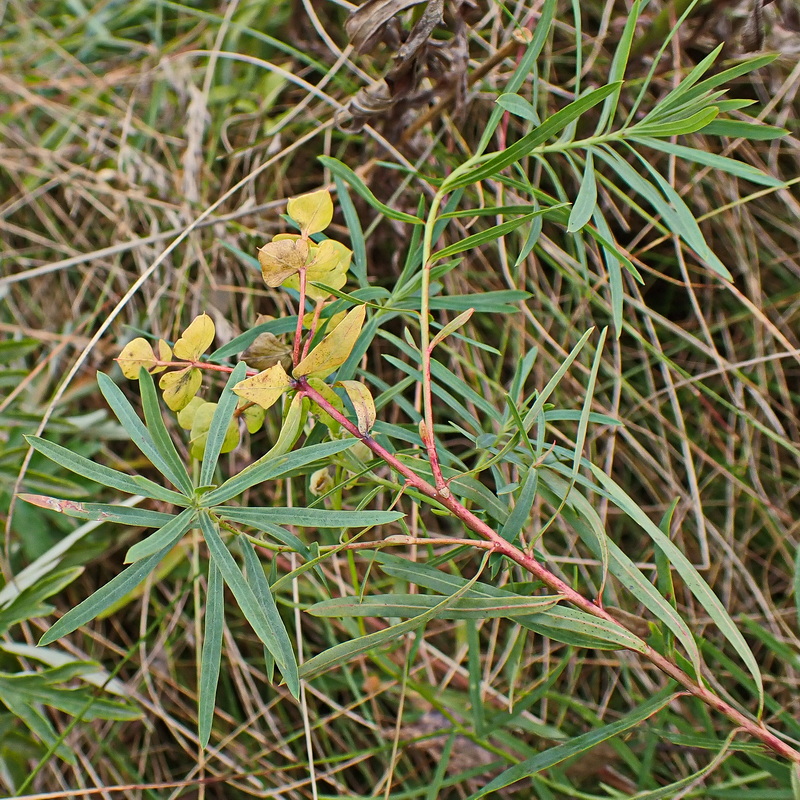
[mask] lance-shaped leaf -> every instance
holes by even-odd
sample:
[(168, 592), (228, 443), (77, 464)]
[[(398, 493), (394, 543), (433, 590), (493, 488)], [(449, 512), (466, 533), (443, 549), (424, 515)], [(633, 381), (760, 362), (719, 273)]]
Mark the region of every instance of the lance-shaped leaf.
[(118, 358), (116, 359), (125, 377), (131, 380), (138, 380), (141, 367), (149, 371), (154, 370), (157, 360), (149, 343), (142, 337), (138, 337), (129, 342), (123, 349)]
[(297, 222), (301, 230), (305, 236), (323, 231), (331, 223), (333, 215), (333, 205), (330, 193), (325, 188), (317, 191), (309, 193), (290, 199), (287, 205), (287, 212), (290, 217)]
[[(332, 598), (315, 604), (307, 610), (313, 615), (324, 617), (361, 617), (372, 616), (395, 617), (413, 617), (440, 604), (443, 598), (435, 595), (387, 594), (370, 596), (360, 600), (356, 597), (346, 597)], [(497, 598), (461, 598), (440, 613), (439, 619), (474, 619), (511, 618), (530, 615), (554, 607), (562, 598), (560, 594), (530, 597), (512, 596)]]
[(238, 383), (233, 390), (236, 395), (247, 401), (255, 403), (263, 409), (269, 409), (293, 383), (279, 362), (268, 369)]
[(339, 383), (345, 390), (355, 410), (357, 419), (357, 425), (359, 432), (365, 435), (372, 429), (376, 419), (376, 411), (374, 401), (368, 388), (363, 384), (357, 381), (348, 380), (339, 382)]
[(202, 383), (202, 375), (199, 369), (192, 367), (188, 367), (183, 370), (168, 372), (161, 376), (159, 385), (163, 392), (164, 403), (173, 411), (179, 411), (186, 407), (196, 395)]
[(258, 257), (263, 278), (267, 286), (273, 288), (279, 286), (286, 279), (305, 266), (309, 253), (309, 245), (307, 241), (300, 238), (287, 238), (274, 240), (260, 249)]
[(326, 336), (295, 368), (293, 373), (295, 377), (310, 376), (321, 378), (327, 377), (346, 361), (358, 338), (362, 328), (366, 312), (366, 306), (360, 305), (350, 311), (334, 331)]
[(295, 697), (299, 696), (299, 683), (297, 663), (288, 634), (275, 605), (269, 606), (262, 604), (245, 578), (219, 534), (218, 526), (205, 512), (200, 517), (200, 525), (213, 562), (219, 570), (225, 582), (230, 588), (244, 615), (264, 645), (270, 650), (283, 675), (289, 689)]
[(196, 317), (183, 333), (174, 346), (174, 354), (177, 358), (196, 362), (202, 354), (208, 349), (214, 340), (215, 328), (213, 321), (206, 313)]

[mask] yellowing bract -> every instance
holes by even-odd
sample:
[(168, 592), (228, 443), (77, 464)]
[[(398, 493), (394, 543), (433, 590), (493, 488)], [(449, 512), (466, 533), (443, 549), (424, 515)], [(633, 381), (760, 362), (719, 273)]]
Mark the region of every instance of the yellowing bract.
[(295, 368), (293, 372), (295, 377), (310, 376), (321, 378), (327, 377), (346, 361), (358, 338), (365, 318), (366, 307), (362, 305), (351, 310), (333, 332), (327, 335)]

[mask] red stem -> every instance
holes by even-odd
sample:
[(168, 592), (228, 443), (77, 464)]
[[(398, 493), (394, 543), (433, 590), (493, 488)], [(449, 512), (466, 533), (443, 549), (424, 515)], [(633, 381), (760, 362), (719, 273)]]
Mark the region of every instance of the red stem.
[[(421, 478), (370, 436), (360, 433), (355, 425), (325, 400), (323, 396), (309, 385), (305, 378), (299, 378), (295, 384), (297, 391), (311, 399), (349, 432), (365, 444), (372, 452), (405, 478), (406, 483), (447, 508), (471, 530), (492, 544), (494, 551), (502, 554), (522, 567), (555, 592), (562, 594), (566, 600), (583, 611), (627, 631), (616, 619), (598, 604), (582, 595), (531, 556), (504, 539), (497, 531), (475, 515), (447, 491), (442, 492)], [(701, 684), (697, 683), (674, 663), (648, 645), (642, 654), (647, 660), (682, 686), (691, 694), (718, 711), (744, 730), (761, 741), (776, 753), (800, 765), (800, 752), (770, 732), (763, 723), (751, 719)]]

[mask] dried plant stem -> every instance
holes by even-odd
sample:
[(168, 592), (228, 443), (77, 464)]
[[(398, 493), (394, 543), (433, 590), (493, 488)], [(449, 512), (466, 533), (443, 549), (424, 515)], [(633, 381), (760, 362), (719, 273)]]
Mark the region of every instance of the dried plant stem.
[[(360, 433), (356, 426), (335, 408), (302, 377), (294, 384), (299, 393), (311, 399), (394, 470), (404, 477), (407, 484), (445, 507), (468, 528), (492, 544), (494, 550), (518, 564), (551, 589), (563, 595), (566, 600), (581, 610), (625, 630), (616, 619), (599, 604), (583, 596), (531, 556), (504, 539), (497, 531), (475, 515), (447, 491), (443, 493), (415, 473), (370, 436)], [(737, 726), (756, 738), (773, 751), (796, 764), (800, 764), (800, 752), (770, 732), (763, 723), (753, 720), (702, 685), (694, 680), (676, 664), (646, 644), (644, 651), (635, 651), (686, 689), (686, 691), (725, 716)]]

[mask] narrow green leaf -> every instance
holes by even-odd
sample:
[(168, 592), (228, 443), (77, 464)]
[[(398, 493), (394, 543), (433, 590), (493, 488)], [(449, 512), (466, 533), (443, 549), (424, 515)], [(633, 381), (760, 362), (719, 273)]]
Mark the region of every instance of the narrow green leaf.
[(124, 563), (132, 563), (160, 551), (174, 547), (180, 540), (194, 525), (196, 512), (191, 508), (187, 508), (157, 531), (130, 547), (125, 556)]
[(699, 132), (708, 135), (724, 136), (732, 138), (743, 138), (755, 141), (767, 141), (782, 137), (789, 133), (789, 129), (753, 122), (753, 123), (735, 120), (722, 120), (716, 119)]
[(43, 712), (16, 696), (14, 692), (7, 689), (3, 694), (3, 701), (11, 713), (27, 727), (62, 759), (69, 764), (73, 765), (77, 763), (76, 755), (58, 738), (49, 721)]
[(241, 508), (222, 506), (213, 509), (213, 513), (227, 521), (239, 523), (265, 533), (283, 545), (298, 553), (306, 560), (313, 558), (310, 549), (295, 535), (275, 524), (267, 521), (258, 515), (245, 513), (240, 518), (239, 512), (260, 511), (256, 508)]
[(382, 213), (385, 217), (396, 220), (413, 224), (423, 224), (423, 220), (412, 215), (393, 209), (379, 201), (357, 174), (339, 160), (329, 156), (321, 155), (317, 159), (336, 176), (346, 183), (371, 206)]
[[(362, 599), (355, 597), (345, 597), (333, 598), (316, 603), (308, 609), (308, 613), (322, 617), (364, 617), (369, 616), (392, 617), (413, 617), (440, 604), (442, 600), (441, 596), (401, 594), (372, 595)], [(559, 595), (526, 597), (510, 595), (494, 598), (479, 598), (465, 597), (454, 602), (437, 616), (441, 619), (483, 619), (506, 618), (512, 619), (537, 613), (553, 607), (563, 598)]]
[(132, 494), (141, 494), (153, 499), (159, 499), (182, 506), (188, 505), (186, 497), (179, 493), (168, 490), (141, 476), (130, 476), (91, 461), (63, 447), (36, 436), (25, 436), (27, 442), (36, 450), (66, 469), (100, 484)]
[(526, 414), (524, 420), (524, 430), (527, 433), (533, 425), (553, 392), (577, 356), (581, 351), (587, 340), (592, 334), (593, 328), (584, 333), (565, 359), (538, 395), (536, 400), (533, 405)]
[(468, 800), (476, 800), (560, 763), (566, 759), (580, 754), (642, 723), (672, 702), (677, 696), (668, 688), (663, 690), (618, 721), (578, 736), (565, 743), (544, 751), (506, 770), (471, 796)]
[(465, 238), (434, 253), (431, 257), (432, 262), (453, 256), (458, 253), (471, 250), (476, 247), (491, 242), (495, 242), (506, 234), (550, 210), (546, 208), (499, 224)]
[[(560, 512), (596, 557), (603, 555), (607, 558), (607, 568), (633, 596), (643, 604), (654, 616), (668, 627), (684, 647), (698, 675), (701, 674), (702, 664), (698, 647), (691, 630), (670, 602), (662, 597), (651, 583), (612, 539), (606, 534), (598, 514), (591, 504), (580, 492), (571, 489), (566, 475), (557, 474), (550, 468), (541, 471), (542, 494), (557, 505), (567, 496), (567, 503)], [(603, 551), (599, 550), (601, 538), (603, 542)]]
[(342, 211), (345, 224), (350, 236), (351, 249), (353, 254), (353, 263), (351, 271), (356, 278), (360, 287), (364, 288), (368, 287), (366, 245), (360, 219), (344, 182), (339, 176), (334, 176), (334, 180), (337, 190), (339, 205)]
[(701, 110), (688, 116), (675, 119), (667, 119), (647, 123), (643, 121), (631, 129), (637, 136), (656, 137), (666, 138), (672, 136), (685, 135), (699, 131), (711, 123), (718, 116), (719, 110), (716, 106)]
[[(715, 73), (695, 86), (684, 88), (685, 80), (659, 104), (656, 110), (660, 113), (665, 113), (679, 104), (689, 103), (720, 86), (727, 84), (740, 77), (770, 64), (778, 57), (778, 53), (769, 53), (742, 61), (729, 68)], [(707, 62), (709, 57), (705, 58), (691, 74)], [(716, 55), (724, 45), (720, 44), (711, 55)], [(707, 71), (707, 66), (703, 71)]]
[(451, 191), (456, 188), (467, 186), (493, 176), (511, 164), (531, 154), (535, 148), (546, 141), (618, 89), (620, 84), (616, 82), (588, 92), (548, 118), (537, 128), (513, 144), (495, 154), (465, 174), (459, 175), (455, 173), (445, 181), (442, 188)]
[(529, 292), (518, 290), (494, 290), (470, 295), (451, 295), (431, 298), (430, 308), (434, 310), (445, 310), (462, 311), (472, 308), (477, 312), (486, 313), (514, 313), (518, 311), (517, 307), (508, 304), (523, 302), (532, 296)]
[(571, 210), (567, 227), (567, 233), (574, 233), (582, 229), (591, 218), (597, 204), (597, 190), (592, 151), (587, 149), (585, 166), (579, 191)]
[(259, 601), (221, 538), (216, 523), (212, 521), (208, 514), (204, 512), (199, 517), (200, 524), (210, 555), (237, 601), (242, 612), (263, 644), (270, 650), (290, 690), (296, 698), (299, 694), (299, 680), (297, 670), (297, 665), (288, 635), (280, 617), (268, 613)]
[(110, 606), (125, 596), (147, 578), (154, 570), (170, 548), (165, 548), (149, 557), (136, 562), (127, 568), (58, 620), (40, 639), (39, 645), (47, 645), (72, 632), (97, 616)]
[[(515, 620), (524, 627), (558, 641), (573, 645), (598, 649), (628, 649), (644, 653), (646, 646), (643, 641), (622, 627), (560, 604), (540, 613), (519, 617)], [(382, 570), (388, 574), (442, 594), (449, 594), (465, 586), (465, 579), (444, 573), (425, 564), (409, 562), (405, 559), (379, 551), (374, 557), (382, 566)], [(477, 583), (468, 594), (474, 596), (503, 600), (515, 596), (508, 592), (484, 583)]]
[(105, 373), (97, 373), (97, 382), (101, 392), (119, 421), (130, 437), (133, 442), (151, 463), (176, 487), (182, 489), (182, 484), (191, 487), (186, 471), (182, 464), (176, 469), (172, 461), (164, 456), (161, 449), (157, 446), (150, 433), (118, 386)]
[(215, 563), (210, 560), (208, 571), (208, 581), (205, 608), (205, 618), (204, 637), (201, 657), (198, 699), (198, 733), (201, 748), (205, 748), (209, 742), (213, 721), (218, 681), (221, 663), (224, 622), (224, 585), (221, 574)]
[(495, 102), (503, 109), (514, 115), (531, 122), (538, 127), (542, 123), (534, 106), (528, 101), (516, 94), (508, 93), (503, 93), (497, 97)]
[(326, 459), (353, 446), (358, 440), (354, 438), (332, 441), (306, 447), (287, 455), (284, 451), (293, 445), (300, 431), (288, 425), (289, 419), (282, 430), (288, 430), (288, 435), (283, 441), (279, 440), (271, 450), (237, 475), (232, 477), (220, 486), (203, 496), (203, 502), (209, 507), (226, 502), (256, 484), (277, 478), (302, 468), (319, 460)]
[(685, 555), (647, 516), (619, 486), (599, 469), (592, 465), (592, 473), (611, 501), (637, 523), (651, 538), (655, 546), (662, 550), (681, 577), (684, 583), (729, 642), (747, 667), (758, 689), (760, 714), (763, 707), (763, 684), (759, 667), (748, 644), (737, 628), (724, 606)]
[(302, 527), (331, 528), (363, 528), (386, 524), (396, 521), (404, 516), (402, 512), (384, 511), (340, 511), (317, 508), (294, 507), (290, 508), (272, 507), (254, 508), (231, 508), (225, 507), (218, 510), (222, 516), (247, 524), (262, 522), (278, 525), (287, 524)]
[(233, 389), (245, 377), (247, 366), (245, 362), (239, 362), (231, 374), (221, 395), (209, 428), (200, 473), (200, 486), (207, 486), (213, 483), (214, 473), (220, 453), (228, 428), (239, 398), (234, 394)]
[(614, 49), (614, 54), (607, 78), (608, 82), (618, 82), (618, 89), (605, 99), (596, 131), (598, 134), (605, 130), (614, 117), (616, 112), (623, 83), (630, 55), (632, 42), (639, 20), (641, 8), (641, 0), (635, 0), (627, 13), (626, 23)]
[(645, 117), (643, 121), (659, 119), (675, 111), (678, 107), (686, 105), (692, 101), (701, 98), (704, 93), (715, 86), (709, 85), (702, 89), (702, 84), (693, 90), (696, 84), (711, 67), (723, 48), (724, 44), (720, 44), (706, 56), (683, 78), (678, 85), (660, 101), (655, 106)]
[(174, 485), (189, 497), (193, 492), (193, 485), (185, 466), (164, 423), (154, 382), (150, 373), (142, 367), (139, 376), (139, 387), (146, 424), (155, 445), (164, 460), (170, 467)]
[[(536, 73), (536, 62), (553, 29), (553, 21), (557, 8), (557, 0), (545, 0), (539, 11), (539, 17), (533, 32), (533, 36), (505, 88), (506, 93), (517, 93), (526, 81), (530, 79), (532, 73)], [(494, 108), (484, 130), (475, 153), (483, 153), (488, 145), (504, 113), (504, 109), (499, 106)], [(534, 92), (533, 102), (536, 103), (536, 92), (539, 84), (534, 75), (532, 83)]]
[[(247, 576), (247, 580), (264, 613), (276, 632), (276, 644), (282, 651), (285, 659), (295, 665), (294, 654), (289, 637), (279, 613), (273, 592), (266, 577), (262, 563), (258, 558), (253, 544), (245, 540), (240, 540), (240, 548), (243, 555)], [(289, 687), (295, 697), (299, 695), (299, 686), (295, 667), (290, 677), (284, 676)], [(278, 660), (268, 646), (266, 649), (272, 659)], [(269, 662), (266, 667), (269, 671)]]
[(482, 573), (481, 567), (474, 578), (450, 596), (445, 598), (428, 610), (402, 623), (398, 623), (383, 630), (336, 645), (311, 659), (301, 667), (300, 674), (305, 680), (310, 680), (346, 662), (359, 655), (398, 638), (437, 617), (472, 588)]
[(668, 142), (645, 137), (637, 138), (631, 140), (647, 147), (674, 155), (685, 160), (690, 161), (740, 177), (760, 185), (775, 187), (785, 186), (785, 182), (761, 171), (746, 162), (723, 156), (701, 149), (688, 147)]
[(173, 519), (173, 515), (144, 509), (134, 508), (118, 505), (95, 503), (84, 503), (48, 497), (40, 495), (20, 494), (19, 499), (37, 506), (59, 512), (75, 518), (117, 523), (127, 525), (146, 527), (161, 527)]
[(538, 469), (531, 465), (527, 470), (522, 486), (513, 509), (498, 533), (508, 542), (514, 542), (527, 522), (538, 489)]

